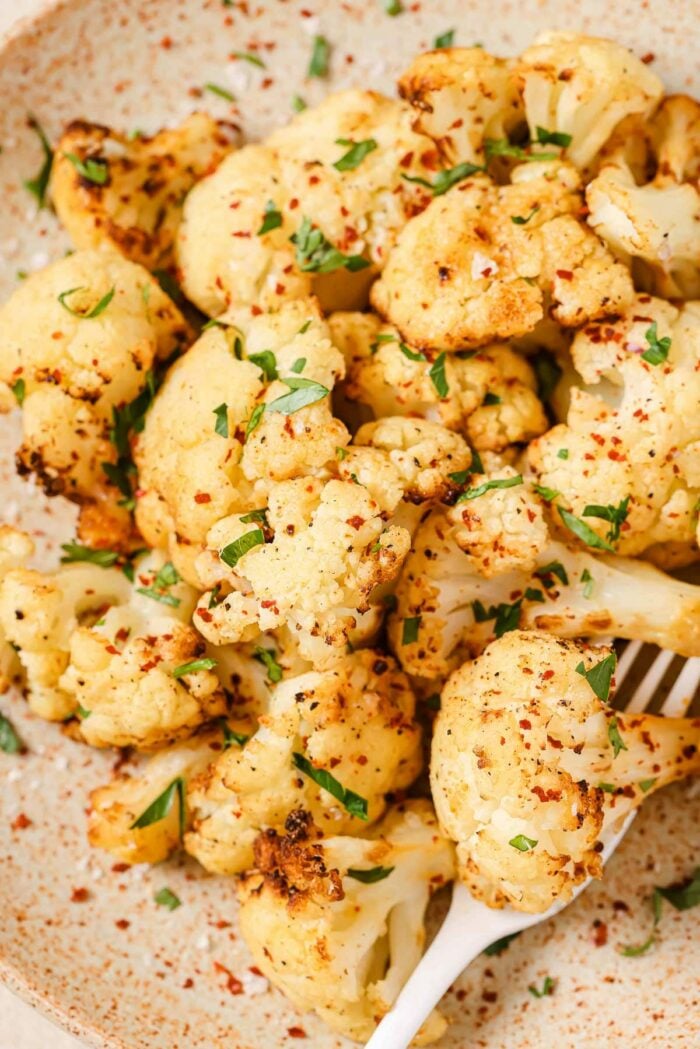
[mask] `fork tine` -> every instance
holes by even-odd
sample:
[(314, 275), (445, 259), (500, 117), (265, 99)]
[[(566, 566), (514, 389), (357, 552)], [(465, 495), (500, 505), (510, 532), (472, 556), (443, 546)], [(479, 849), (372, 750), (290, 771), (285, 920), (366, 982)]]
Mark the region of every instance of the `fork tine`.
[(675, 653), (664, 650), (659, 652), (632, 696), (625, 709), (628, 713), (634, 713), (642, 711), (646, 708), (654, 696), (668, 668), (675, 657)]
[(616, 668), (615, 677), (618, 689), (627, 675), (632, 665), (635, 661), (643, 646), (642, 641), (630, 641), (625, 648)]
[(687, 660), (661, 708), (661, 713), (668, 717), (679, 717), (684, 715), (689, 707), (700, 682), (700, 657), (694, 657)]

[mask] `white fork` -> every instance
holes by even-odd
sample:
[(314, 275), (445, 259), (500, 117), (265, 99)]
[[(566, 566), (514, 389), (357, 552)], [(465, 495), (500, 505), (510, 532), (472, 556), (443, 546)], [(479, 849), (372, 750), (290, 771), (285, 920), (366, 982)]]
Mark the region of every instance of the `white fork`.
[[(508, 907), (496, 911), (473, 898), (465, 886), (458, 882), (454, 886), (451, 906), (444, 922), (429, 948), (405, 985), (389, 1013), (385, 1016), (366, 1045), (366, 1049), (405, 1049), (430, 1013), (456, 978), (484, 949), (497, 940), (521, 931), (552, 917), (571, 902), (556, 904), (545, 913), (533, 915), (525, 914)], [(684, 716), (700, 682), (700, 657), (686, 661), (661, 709), (664, 716)], [(673, 653), (661, 651), (651, 665), (625, 708), (629, 712), (638, 712), (646, 708), (656, 692), (673, 658)], [(615, 677), (619, 688), (643, 648), (642, 642), (629, 642), (619, 662)], [(634, 810), (624, 820), (620, 829), (608, 839), (602, 853), (603, 861), (607, 861), (623, 838), (635, 815)], [(585, 889), (590, 880), (575, 888), (573, 900)]]

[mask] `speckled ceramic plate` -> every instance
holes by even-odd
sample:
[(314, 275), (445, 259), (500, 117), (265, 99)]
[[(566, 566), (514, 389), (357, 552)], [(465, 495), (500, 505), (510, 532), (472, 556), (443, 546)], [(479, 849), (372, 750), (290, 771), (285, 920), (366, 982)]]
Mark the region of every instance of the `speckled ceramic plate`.
[[(700, 90), (696, 41), (700, 27), (699, 0), (403, 0), (406, 10), (398, 19), (386, 16), (383, 0), (63, 0), (14, 34), (0, 52), (0, 296), (9, 295), (21, 270), (39, 269), (67, 247), (49, 212), (37, 213), (21, 182), (40, 165), (38, 145), (25, 120), (32, 111), (53, 137), (66, 119), (82, 116), (127, 128), (157, 129), (200, 105), (237, 121), (251, 139), (287, 119), (294, 91), (313, 103), (331, 88), (355, 84), (391, 90), (393, 75), (437, 34), (455, 27), (457, 43), (479, 42), (500, 53), (514, 53), (545, 27), (572, 28), (608, 35), (649, 56), (670, 89)], [(345, 1045), (312, 1017), (299, 1015), (255, 972), (237, 930), (233, 882), (207, 876), (187, 862), (124, 870), (86, 846), (85, 817), (88, 790), (109, 778), (115, 757), (72, 744), (60, 731), (29, 716), (18, 694), (0, 700), (31, 748), (22, 758), (0, 757), (0, 977), (91, 1045), (116, 1049), (271, 1049), (302, 1044), (321, 1049)], [(700, 909), (681, 914), (666, 907), (656, 950), (641, 958), (624, 958), (618, 945), (644, 940), (650, 928), (650, 889), (688, 874), (700, 855), (700, 794), (682, 785), (653, 798), (610, 865), (605, 880), (554, 921), (525, 934), (498, 958), (481, 958), (450, 991), (444, 1007), (452, 1024), (441, 1049), (478, 1046), (493, 1049), (598, 1049), (630, 1045), (676, 1049), (699, 1047)], [(38, 538), (44, 564), (54, 560), (57, 544), (72, 534), (73, 510), (57, 501), (50, 502), (14, 477), (12, 455), (18, 431), (12, 421), (2, 420), (0, 456), (0, 520), (22, 524)], [(326, 81), (304, 81), (312, 36), (321, 31), (333, 44), (331, 77)], [(185, 904), (172, 914), (154, 904), (153, 892), (168, 884)], [(264, 70), (230, 59), (232, 51), (260, 48), (268, 67)], [(239, 99), (236, 108), (200, 90), (208, 80), (228, 87)], [(557, 980), (555, 995), (536, 1001), (526, 990), (549, 974)]]

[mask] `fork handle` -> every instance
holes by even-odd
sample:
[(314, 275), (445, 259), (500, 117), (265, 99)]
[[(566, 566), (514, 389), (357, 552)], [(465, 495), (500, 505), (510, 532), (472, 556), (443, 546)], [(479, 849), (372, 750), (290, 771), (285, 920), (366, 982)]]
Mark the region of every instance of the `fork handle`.
[(382, 1020), (366, 1045), (366, 1049), (405, 1049), (449, 987), (469, 963), (494, 941), (529, 924), (523, 914), (515, 914), (511, 911), (492, 911), (485, 922), (483, 918), (483, 906), (476, 903), (464, 886), (456, 882), (447, 917), (418, 966), (407, 981), (391, 1009)]

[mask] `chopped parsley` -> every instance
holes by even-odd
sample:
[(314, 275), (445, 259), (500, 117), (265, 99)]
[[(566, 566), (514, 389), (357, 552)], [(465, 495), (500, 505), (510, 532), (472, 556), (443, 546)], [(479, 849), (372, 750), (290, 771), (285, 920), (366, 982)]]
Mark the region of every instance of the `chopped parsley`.
[[(602, 660), (588, 671), (582, 661), (577, 665), (576, 672), (585, 677), (596, 696), (603, 702), (607, 702), (610, 691), (611, 682), (616, 668), (617, 658), (615, 653), (611, 652)], [(617, 733), (617, 722), (614, 717), (610, 723)], [(623, 745), (616, 749), (615, 757), (620, 749), (628, 749)], [(610, 737), (610, 727), (608, 733)]]
[(136, 819), (130, 826), (129, 830), (145, 828), (163, 820), (169, 813), (177, 796), (179, 806), (179, 826), (180, 838), (184, 836), (185, 822), (185, 783), (183, 777), (176, 777), (165, 789)]
[(557, 457), (561, 460), (568, 460), (569, 456), (569, 450), (565, 448), (560, 448), (557, 453)]
[(548, 589), (554, 585), (550, 577), (555, 575), (565, 587), (569, 583), (568, 575), (564, 566), (560, 561), (553, 561), (535, 570), (534, 574), (543, 581), (544, 586)]
[(327, 770), (314, 767), (309, 760), (299, 753), (293, 752), (293, 759), (294, 766), (328, 792), (340, 802), (349, 814), (365, 821), (368, 819), (368, 801), (345, 787)]
[(219, 552), (219, 556), (222, 561), (231, 568), (235, 568), (238, 562), (244, 555), (255, 547), (264, 544), (265, 538), (262, 529), (258, 527), (247, 532), (226, 546)]
[(347, 876), (364, 884), (372, 884), (383, 880), (389, 876), (395, 868), (393, 867), (386, 867), (378, 866), (373, 868), (365, 869), (348, 868), (347, 872)]
[(529, 985), (528, 990), (534, 997), (539, 999), (553, 994), (555, 986), (554, 980), (549, 975), (545, 977), (541, 990), (534, 985)]
[(417, 176), (410, 176), (405, 174), (401, 176), (405, 181), (418, 184), (431, 191), (434, 196), (439, 196), (444, 194), (455, 185), (475, 174), (485, 172), (485, 167), (469, 162), (463, 162), (452, 168), (439, 170), (433, 181)]
[(211, 82), (204, 83), (204, 89), (208, 91), (212, 94), (225, 100), (231, 103), (235, 102), (235, 97), (229, 90)]
[(459, 496), (457, 503), (468, 501), (479, 497), (491, 490), (510, 488), (519, 485), (523, 483), (522, 475), (519, 474), (509, 478), (497, 479), (489, 480), (474, 488), (470, 488)]
[(497, 639), (506, 633), (518, 628), (522, 602), (521, 598), (510, 604), (504, 602), (496, 606), (492, 605), (487, 609), (479, 599), (472, 602), (472, 607), (475, 620), (478, 624), (494, 619), (494, 633)]
[(246, 427), (245, 435), (246, 441), (260, 423), (265, 411), (265, 404), (260, 403), (254, 408), (248, 421)]
[(65, 153), (64, 151), (63, 155), (73, 166), (80, 177), (89, 182), (101, 186), (107, 184), (109, 177), (109, 170), (107, 160), (103, 158), (87, 157), (83, 160), (73, 153)]
[(519, 931), (505, 936), (495, 941), (491, 945), (484, 949), (483, 954), (487, 956), (497, 956), (504, 952), (514, 939), (520, 936)]
[(549, 503), (553, 502), (557, 498), (562, 494), (559, 491), (552, 488), (535, 483), (532, 484), (533, 490), (544, 500)]
[[(546, 351), (542, 351), (532, 358), (532, 362), (536, 376), (538, 397), (543, 401), (548, 401), (562, 375), (562, 370), (552, 354)], [(562, 458), (568, 458), (568, 451), (566, 456), (558, 456)]]
[(243, 51), (235, 51), (231, 53), (234, 58), (242, 60), (260, 68), (266, 68), (266, 63), (255, 53)]
[(66, 301), (67, 297), (73, 295), (74, 293), (89, 290), (84, 287), (75, 287), (61, 293), (57, 297), (60, 304), (72, 315), (81, 319), (94, 319), (104, 312), (112, 300), (117, 289), (113, 286), (88, 312), (73, 309)]
[(640, 781), (638, 785), (643, 793), (647, 793), (654, 785), (657, 781), (657, 777)]
[(24, 180), (23, 185), (35, 198), (40, 209), (46, 205), (46, 195), (52, 168), (54, 154), (47, 137), (41, 126), (33, 115), (28, 118), (28, 125), (38, 136), (44, 155), (41, 167), (37, 175), (31, 179)]
[(593, 592), (594, 580), (588, 569), (584, 569), (581, 575), (581, 582), (584, 584), (583, 589), (583, 594), (584, 598), (589, 599), (591, 598)]
[(289, 377), (281, 380), (290, 388), (289, 394), (284, 394), (266, 405), (263, 409), (268, 413), (280, 413), (286, 415), (292, 414), (304, 407), (314, 404), (329, 395), (329, 390), (318, 382), (300, 377), (296, 378)]
[(304, 369), (307, 363), (307, 359), (302, 357), (295, 360), (291, 366), (290, 370), (296, 374), (300, 374)]
[(422, 616), (417, 616), (404, 618), (402, 630), (402, 645), (407, 645), (417, 642)]
[(374, 138), (363, 140), (356, 142), (351, 139), (344, 138), (340, 138), (335, 140), (338, 145), (349, 147), (347, 151), (332, 165), (335, 169), (341, 172), (354, 170), (360, 165), (367, 155), (378, 148), (378, 144)]
[(621, 526), (628, 517), (630, 497), (626, 496), (617, 506), (609, 504), (604, 506), (600, 505), (587, 505), (583, 511), (582, 517), (592, 517), (608, 521), (611, 526), (606, 536), (607, 541), (612, 544), (619, 540)]
[(658, 338), (657, 327), (657, 323), (655, 320), (645, 333), (645, 338), (649, 347), (641, 354), (642, 359), (655, 366), (666, 362), (671, 345), (671, 337)]
[(26, 748), (10, 720), (0, 713), (0, 749), (5, 753), (10, 755), (23, 753)]
[(163, 907), (172, 912), (181, 906), (181, 901), (178, 896), (167, 887), (164, 887), (154, 895), (154, 900), (158, 905)]
[(445, 368), (446, 362), (446, 353), (442, 351), (430, 368), (428, 373), (434, 388), (441, 399), (447, 397), (449, 390), (449, 385), (446, 376)]
[(78, 704), (76, 712), (81, 720), (86, 720), (92, 715), (92, 711), (85, 708)]
[(299, 228), (290, 238), (296, 249), (295, 255), (297, 264), (303, 272), (329, 273), (341, 268), (354, 272), (368, 267), (371, 263), (361, 255), (345, 255), (327, 239), (321, 230), (313, 225), (309, 217), (305, 215)]
[(112, 567), (122, 556), (119, 552), (107, 549), (97, 549), (73, 542), (61, 544), (61, 548), (64, 552), (60, 559), (61, 563), (78, 563), (82, 562), (94, 564), (104, 568)]
[(307, 107), (307, 103), (298, 95), (293, 95), (291, 102), (291, 106), (292, 110), (296, 113), (300, 113), (304, 111)]
[(629, 945), (621, 947), (619, 953), (626, 957), (637, 957), (646, 953), (652, 946), (655, 942), (656, 936), (656, 931), (661, 917), (662, 909), (662, 890), (655, 888), (651, 898), (653, 921), (651, 932), (646, 941), (638, 945)]
[(509, 845), (521, 852), (527, 852), (533, 850), (539, 842), (522, 834), (517, 835), (509, 841)]
[(536, 126), (536, 141), (540, 144), (552, 144), (564, 148), (568, 147), (571, 143), (572, 139), (571, 135), (567, 133), (554, 131), (550, 131), (540, 126)]
[(263, 351), (249, 355), (247, 359), (261, 369), (267, 381), (273, 381), (278, 377), (276, 357), (272, 351), (268, 350)]
[(700, 866), (693, 873), (685, 882), (676, 886), (660, 887), (655, 890), (678, 911), (684, 911), (692, 908), (700, 904)]
[(179, 574), (171, 562), (166, 562), (157, 573), (151, 586), (137, 588), (136, 592), (171, 607), (180, 607), (180, 599), (168, 593), (168, 589), (181, 580)]
[(330, 45), (327, 39), (320, 35), (315, 35), (313, 41), (313, 45), (311, 58), (309, 63), (307, 75), (311, 78), (323, 78), (328, 74), (330, 53)]
[(281, 681), (283, 677), (283, 670), (280, 664), (278, 663), (274, 649), (267, 649), (261, 646), (256, 646), (252, 657), (265, 666), (267, 673), (267, 677), (270, 682), (275, 684)]
[(229, 438), (228, 415), (228, 405), (223, 403), (213, 410), (213, 414), (215, 415), (215, 432), (219, 435), (225, 438)]
[(512, 223), (518, 225), (526, 225), (540, 209), (540, 205), (535, 204), (527, 216), (515, 215), (517, 216), (511, 216)]
[(433, 44), (433, 49), (440, 49), (452, 47), (454, 43), (455, 33), (455, 29), (451, 29), (435, 37)]
[(261, 522), (267, 526), (267, 507), (250, 511), (239, 518), (241, 523)]
[(173, 678), (179, 678), (188, 674), (204, 670), (212, 670), (217, 664), (217, 660), (211, 658), (205, 657), (188, 662), (173, 669), (172, 674)]
[(510, 143), (506, 138), (500, 139), (485, 138), (484, 147), (487, 160), (497, 156), (503, 156), (512, 157), (524, 162), (528, 162), (557, 159), (558, 154), (550, 152), (531, 153), (522, 147)]
[(534, 588), (526, 588), (524, 596), (526, 600), (540, 603), (544, 603), (546, 599), (542, 591)]
[(384, 12), (391, 17), (395, 17), (402, 13), (404, 10), (401, 0), (384, 0)]
[(603, 550), (612, 553), (616, 552), (611, 544), (601, 537), (585, 522), (566, 509), (559, 507), (557, 508), (563, 524), (575, 535), (583, 542), (590, 547)]
[[(427, 359), (422, 352), (413, 350), (407, 345), (403, 341), (399, 341), (399, 347), (402, 354), (409, 360), (417, 362), (426, 362)], [(394, 337), (378, 336), (378, 341), (388, 342), (389, 341), (394, 341)]]
[(494, 406), (502, 403), (500, 396), (491, 392), (487, 392), (484, 397), (483, 402), (482, 401), (483, 406)]
[(245, 745), (251, 737), (245, 734), (239, 733), (229, 727), (227, 720), (223, 717), (219, 717), (217, 721), (221, 728), (224, 736), (224, 750), (229, 749), (234, 743), (241, 747)]
[(628, 749), (620, 733), (617, 718), (614, 717), (609, 721), (607, 734), (614, 751), (614, 757), (616, 758), (622, 750)]
[(261, 236), (269, 232), (282, 226), (282, 214), (276, 207), (272, 200), (268, 200), (265, 206), (263, 221), (257, 232), (257, 236)]
[(23, 404), (25, 398), (26, 388), (25, 380), (22, 378), (18, 378), (16, 382), (10, 385), (10, 387), (17, 403), (21, 407)]

